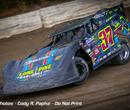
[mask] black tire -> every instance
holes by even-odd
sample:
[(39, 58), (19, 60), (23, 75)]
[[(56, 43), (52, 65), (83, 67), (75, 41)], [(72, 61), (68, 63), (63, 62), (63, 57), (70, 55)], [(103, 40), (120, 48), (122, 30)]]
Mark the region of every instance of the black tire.
[(124, 42), (120, 45), (122, 45), (122, 49), (123, 49), (121, 53), (118, 54), (120, 55), (118, 55), (114, 58), (111, 60), (112, 64), (119, 65), (123, 65), (129, 62), (130, 56), (130, 49), (129, 45), (125, 42)]
[(76, 64), (74, 64), (76, 68), (77, 73), (79, 77), (79, 80), (78, 81), (73, 84), (75, 85), (81, 85), (85, 80), (86, 79), (88, 78), (89, 72), (89, 67), (87, 63), (83, 58), (79, 57), (75, 57), (74, 59), (74, 63)]

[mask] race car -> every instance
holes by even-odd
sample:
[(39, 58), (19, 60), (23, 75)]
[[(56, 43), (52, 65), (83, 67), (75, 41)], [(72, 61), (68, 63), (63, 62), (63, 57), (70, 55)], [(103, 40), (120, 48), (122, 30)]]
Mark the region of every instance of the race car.
[(109, 61), (115, 64), (120, 64), (120, 65), (128, 63), (130, 56), (130, 48), (127, 40), (122, 38), (117, 34), (121, 32), (127, 37), (129, 36), (130, 26), (126, 17), (124, 13), (123, 4), (115, 7), (98, 11), (97, 13), (91, 16), (80, 19), (73, 22), (61, 29), (51, 34), (52, 42), (35, 53), (32, 54), (20, 61), (19, 60), (15, 61), (11, 61), (5, 65), (3, 70), (4, 82), (2, 93), (7, 95), (11, 95), (27, 93), (32, 92), (49, 89), (66, 85), (71, 84), (79, 85), (83, 83), (88, 77), (91, 69), (95, 70), (105, 63)]

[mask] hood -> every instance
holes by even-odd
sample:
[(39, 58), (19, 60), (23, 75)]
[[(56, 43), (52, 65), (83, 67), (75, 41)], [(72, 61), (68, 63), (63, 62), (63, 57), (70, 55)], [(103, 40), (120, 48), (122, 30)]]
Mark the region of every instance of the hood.
[(70, 44), (63, 47), (54, 47), (56, 48), (47, 47), (40, 50), (36, 53), (32, 55), (31, 55), (24, 59), (20, 61), (12, 61), (5, 65), (3, 73), (4, 73), (4, 80), (3, 93), (6, 94), (20, 94), (25, 93), (42, 90), (48, 89), (71, 83), (77, 80), (77, 75), (74, 73), (76, 72), (73, 64), (73, 55), (74, 53), (73, 44)]
[(53, 72), (57, 70), (63, 61), (66, 53), (68, 49), (68, 47), (56, 48), (52, 49), (49, 47), (45, 48), (44, 48), (40, 50), (35, 54), (34, 55), (30, 55), (30, 56), (20, 61), (12, 61), (8, 63), (5, 67), (4, 72), (6, 72), (8, 74), (12, 75), (12, 78), (16, 80), (23, 81), (38, 77), (42, 77), (48, 73), (48, 72), (52, 72), (53, 70)]

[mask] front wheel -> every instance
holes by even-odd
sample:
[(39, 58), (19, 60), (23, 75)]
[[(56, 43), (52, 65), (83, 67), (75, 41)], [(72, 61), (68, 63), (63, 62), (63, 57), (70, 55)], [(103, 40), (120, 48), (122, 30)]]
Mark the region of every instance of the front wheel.
[(118, 54), (120, 55), (118, 55), (114, 58), (111, 60), (113, 64), (123, 65), (124, 64), (128, 63), (128, 62), (130, 58), (130, 48), (128, 44), (126, 43), (122, 43), (122, 52)]
[(83, 58), (79, 57), (75, 57), (74, 60), (74, 64), (76, 68), (77, 74), (77, 75), (79, 78), (79, 80), (78, 81), (74, 83), (74, 85), (78, 85), (82, 84), (85, 80), (87, 77), (88, 79), (89, 72), (89, 68), (87, 63)]

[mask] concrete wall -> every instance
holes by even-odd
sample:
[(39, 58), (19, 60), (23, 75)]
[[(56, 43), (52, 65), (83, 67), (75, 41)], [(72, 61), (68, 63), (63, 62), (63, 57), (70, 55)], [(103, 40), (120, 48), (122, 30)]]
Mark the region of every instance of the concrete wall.
[(24, 33), (32, 31), (38, 29), (42, 27), (41, 18), (39, 15), (39, 11), (35, 11), (31, 12), (15, 16), (9, 17), (4, 19), (0, 19), (0, 38), (7, 38), (13, 35)]
[[(42, 8), (42, 9), (27, 13), (14, 16), (2, 19), (0, 19), (0, 39), (3, 38), (7, 38), (12, 36), (13, 35), (29, 32), (40, 28), (43, 26), (47, 28), (49, 28), (57, 24), (76, 19), (86, 17), (84, 16), (88, 16), (103, 8), (107, 8), (120, 4), (122, 0), (106, 0), (102, 1), (96, 0), (87, 0), (89, 1), (83, 0), (77, 0), (73, 1), (57, 5), (48, 7), (46, 8)], [(130, 0), (123, 0), (123, 3), (124, 1), (126, 7), (130, 6)]]

